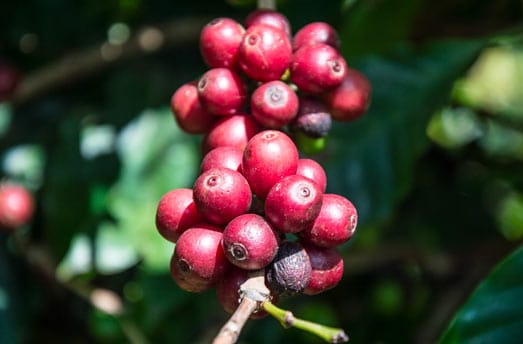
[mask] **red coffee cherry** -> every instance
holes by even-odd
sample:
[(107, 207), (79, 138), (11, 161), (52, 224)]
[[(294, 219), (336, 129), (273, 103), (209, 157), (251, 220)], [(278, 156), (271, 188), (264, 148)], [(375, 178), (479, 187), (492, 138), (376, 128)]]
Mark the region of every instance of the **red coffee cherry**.
[(0, 101), (8, 100), (11, 99), (18, 85), (20, 78), (19, 72), (15, 66), (8, 62), (0, 59)]
[(243, 150), (236, 147), (228, 146), (224, 146), (222, 147), (218, 147), (208, 152), (204, 157), (201, 163), (201, 167), (200, 169), (202, 173), (212, 168), (218, 167), (222, 167), (231, 169), (236, 171), (241, 172), (241, 164), (243, 156)]
[(193, 189), (179, 188), (170, 191), (163, 195), (158, 204), (156, 215), (156, 226), (159, 233), (166, 239), (174, 243), (185, 230), (194, 225), (203, 221), (203, 218), (200, 214), (193, 199)]
[(291, 130), (294, 132), (300, 132), (309, 137), (318, 138), (327, 136), (330, 131), (332, 122), (330, 114), (325, 104), (321, 101), (317, 99), (309, 97), (301, 97), (299, 103), (299, 109), (296, 117), (291, 124)]
[(252, 12), (246, 17), (245, 22), (246, 27), (248, 28), (255, 25), (262, 24), (275, 27), (283, 31), (289, 38), (291, 35), (291, 27), (289, 22), (287, 18), (281, 13), (273, 10), (267, 9), (259, 9)]
[(322, 193), (318, 185), (309, 178), (297, 175), (292, 175), (284, 178), (273, 186), (267, 195), (265, 202), (265, 215), (270, 222), (281, 232), (286, 233), (296, 233), (301, 231), (312, 224), (320, 212), (322, 201)]
[(249, 140), (256, 134), (262, 130), (262, 128), (251, 115), (239, 114), (233, 116), (227, 117), (220, 120), (215, 124), (204, 138), (202, 142), (202, 150), (204, 154), (215, 148), (225, 146), (233, 146), (243, 151), (245, 148)]
[(223, 232), (223, 248), (228, 259), (231, 263), (243, 269), (250, 270), (256, 270), (267, 266), (274, 258), (278, 249), (278, 237), (268, 222), (261, 216), (254, 214), (243, 214), (231, 220)]
[(206, 133), (216, 121), (216, 117), (211, 114), (205, 109), (201, 105), (198, 95), (198, 90), (194, 81), (183, 85), (177, 89), (171, 98), (170, 105), (175, 119), (179, 127), (187, 133), (196, 134)]
[(363, 74), (354, 69), (348, 68), (347, 75), (339, 86), (325, 94), (324, 98), (330, 110), (333, 119), (339, 121), (350, 121), (358, 118), (365, 114), (369, 106), (370, 106), (372, 89), (369, 81)]
[(309, 159), (304, 158), (299, 160), (296, 174), (309, 178), (315, 182), (323, 194), (326, 190), (327, 178), (325, 171), (321, 165), (317, 162), (315, 160)]
[(22, 185), (7, 183), (3, 183), (0, 187), (0, 227), (9, 230), (13, 230), (29, 223), (34, 213), (34, 202), (32, 194)]
[(251, 97), (251, 112), (255, 119), (264, 126), (268, 128), (278, 129), (290, 123), (296, 116), (298, 109), (298, 98), (295, 92), (285, 83), (279, 80), (275, 80), (263, 84), (254, 91)]
[(243, 81), (236, 73), (229, 69), (225, 68), (214, 68), (207, 71), (199, 80), (197, 85), (198, 89), (199, 98), (203, 106), (212, 114), (224, 116), (238, 114), (245, 104), (247, 93), (246, 87)]
[(345, 60), (334, 47), (324, 44), (317, 44), (303, 46), (294, 53), (291, 65), (291, 80), (301, 91), (313, 94), (321, 94), (340, 85), (347, 73), (347, 65)]
[(221, 246), (222, 234), (219, 228), (212, 227), (213, 226), (201, 226), (191, 227), (181, 234), (176, 244), (171, 262), (171, 274), (176, 283), (183, 289), (187, 291), (198, 292), (208, 289), (222, 278), (228, 263)]
[(247, 180), (238, 172), (227, 168), (217, 167), (206, 171), (199, 176), (194, 183), (194, 200), (201, 214), (210, 222), (215, 224), (222, 225), (227, 223), (234, 218), (247, 212), (250, 208), (252, 195)]
[(241, 24), (230, 18), (216, 18), (203, 27), (200, 36), (200, 52), (206, 64), (212, 68), (223, 67), (233, 69), (238, 68), (238, 55), (239, 47), (244, 35), (245, 30)]
[(301, 293), (307, 286), (310, 283), (312, 271), (310, 260), (307, 253), (299, 242), (294, 242), (284, 241), (280, 246), (277, 254), (272, 263), (266, 269), (266, 283), (272, 293), (283, 295), (291, 295)]
[(240, 47), (239, 54), (239, 63), (242, 70), (246, 75), (255, 80), (265, 82), (279, 79), (289, 67), (292, 59), (292, 49), (290, 41), (287, 35), (281, 30), (272, 26), (261, 24), (248, 27)]
[[(249, 278), (249, 271), (233, 266), (229, 266), (222, 280), (217, 284), (216, 289), (218, 301), (226, 312), (232, 314), (236, 310), (240, 303), (240, 293), (239, 293), (241, 285)], [(267, 313), (264, 311), (259, 309), (250, 315), (250, 319), (260, 319), (266, 317)], [(271, 294), (270, 299), (271, 303), (275, 304), (278, 302), (278, 298), (276, 294)]]
[(340, 47), (340, 40), (336, 31), (332, 26), (324, 22), (314, 22), (306, 25), (302, 28), (294, 35), (293, 42), (293, 50), (296, 51), (301, 47), (307, 45), (322, 44), (326, 44), (338, 50)]
[(263, 201), (272, 186), (288, 175), (295, 175), (299, 158), (297, 149), (292, 140), (284, 132), (273, 130), (267, 130), (259, 133), (252, 137), (245, 149), (242, 164), (242, 171), (250, 186), (254, 194)]
[(334, 287), (339, 283), (342, 278), (344, 265), (342, 257), (338, 250), (335, 248), (320, 248), (316, 246), (305, 243), (302, 244), (309, 257), (312, 269), (310, 282), (303, 292), (305, 295), (315, 295)]
[(313, 224), (313, 225), (300, 232), (300, 236), (310, 243), (320, 247), (324, 247), (328, 248), (337, 246), (347, 241), (353, 234), (357, 225), (357, 212), (354, 206), (349, 200), (342, 196), (334, 194), (324, 194), (322, 205), (320, 212)]

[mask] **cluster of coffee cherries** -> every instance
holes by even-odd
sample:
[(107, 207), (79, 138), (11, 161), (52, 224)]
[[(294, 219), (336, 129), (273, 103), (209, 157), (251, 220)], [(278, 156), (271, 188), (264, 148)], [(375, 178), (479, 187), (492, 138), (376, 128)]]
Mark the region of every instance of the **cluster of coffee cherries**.
[[(192, 134), (204, 134), (201, 147), (203, 155), (200, 172), (192, 188), (181, 188), (169, 191), (159, 201), (156, 216), (156, 227), (163, 237), (176, 244), (170, 266), (173, 279), (184, 290), (197, 293), (216, 287), (219, 302), (227, 312), (232, 312), (238, 307), (240, 286), (253, 274), (262, 272), (274, 303), (281, 295), (303, 293), (312, 296), (338, 285), (343, 273), (343, 260), (337, 247), (353, 235), (357, 222), (357, 210), (347, 198), (326, 192), (327, 179), (324, 169), (314, 160), (300, 157), (296, 142), (296, 134), (313, 139), (322, 138), (328, 134), (332, 120), (348, 121), (360, 117), (368, 108), (371, 90), (368, 80), (359, 72), (349, 67), (339, 51), (339, 40), (336, 32), (328, 23), (316, 22), (305, 26), (292, 37), (288, 19), (277, 11), (262, 9), (253, 12), (246, 18), (245, 27), (231, 18), (218, 18), (207, 24), (201, 31), (200, 48), (204, 60), (210, 68), (198, 80), (184, 84), (173, 93), (171, 104), (175, 119), (181, 129)], [(257, 311), (252, 317), (262, 317), (265, 313)]]

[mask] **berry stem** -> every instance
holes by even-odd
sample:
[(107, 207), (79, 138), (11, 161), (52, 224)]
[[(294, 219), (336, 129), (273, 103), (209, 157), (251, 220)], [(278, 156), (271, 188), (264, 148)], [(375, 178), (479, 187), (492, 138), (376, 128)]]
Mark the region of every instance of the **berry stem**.
[(343, 329), (330, 327), (304, 320), (295, 317), (292, 312), (279, 308), (269, 301), (262, 302), (262, 308), (268, 313), (279, 321), (284, 328), (289, 328), (294, 327), (316, 335), (329, 343), (341, 343), (348, 342), (349, 339)]
[(276, 8), (276, 1), (274, 0), (258, 0), (257, 3), (257, 7), (260, 9), (270, 9), (275, 10)]

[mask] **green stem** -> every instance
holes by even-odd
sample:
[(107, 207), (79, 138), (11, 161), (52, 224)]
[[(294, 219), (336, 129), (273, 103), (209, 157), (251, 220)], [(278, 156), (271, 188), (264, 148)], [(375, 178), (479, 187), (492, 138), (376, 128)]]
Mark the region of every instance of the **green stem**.
[(269, 301), (262, 302), (263, 309), (269, 314), (278, 320), (284, 328), (289, 328), (294, 327), (313, 334), (330, 343), (343, 343), (348, 341), (349, 339), (343, 329), (330, 327), (304, 320), (295, 317), (292, 312), (279, 308)]

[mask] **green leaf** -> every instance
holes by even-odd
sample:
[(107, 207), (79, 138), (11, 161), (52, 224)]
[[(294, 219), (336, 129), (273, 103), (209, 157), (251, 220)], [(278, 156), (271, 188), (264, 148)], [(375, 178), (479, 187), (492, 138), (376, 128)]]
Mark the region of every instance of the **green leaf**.
[(431, 119), (427, 128), (427, 134), (431, 140), (444, 147), (450, 149), (459, 148), (477, 139), (483, 135), (483, 128), (476, 114), (471, 110), (467, 108), (453, 108), (447, 107), (435, 114)]
[(423, 50), (406, 52), (394, 59), (372, 58), (359, 68), (370, 80), (373, 88), (373, 99), (368, 114), (353, 123), (335, 123), (325, 154), (326, 158), (325, 164), (328, 176), (328, 191), (343, 194), (353, 201), (358, 210), (360, 222), (367, 225), (374, 221), (382, 221), (388, 218), (397, 203), (403, 198), (410, 187), (416, 163), (429, 146), (426, 134), (427, 123), (433, 113), (447, 102), (454, 81), (464, 73), (466, 69), (474, 60), (483, 45), (483, 41), (448, 41), (434, 44)]
[(459, 311), (445, 332), (440, 341), (441, 344), (464, 343), (501, 343), (508, 344), (521, 342), (521, 330), (523, 326), (523, 247), (520, 247), (512, 254), (497, 266), (480, 285), (463, 307)]

